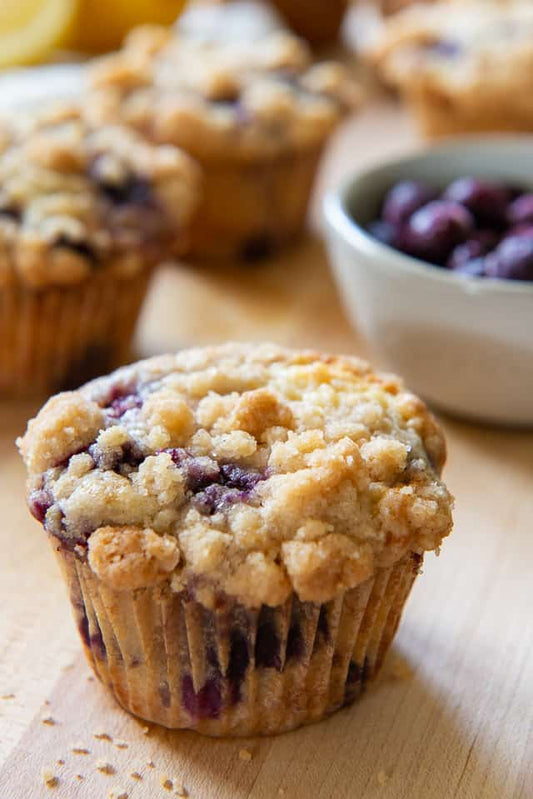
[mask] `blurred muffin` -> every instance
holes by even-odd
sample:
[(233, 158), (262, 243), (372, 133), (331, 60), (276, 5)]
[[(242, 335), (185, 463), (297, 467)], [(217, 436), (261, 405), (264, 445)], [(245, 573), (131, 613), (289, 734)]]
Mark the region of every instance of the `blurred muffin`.
[(427, 550), (436, 550), (451, 528), (451, 498), (440, 477), (446, 451), (441, 430), (420, 400), (408, 393), (396, 377), (375, 375), (366, 364), (354, 358), (285, 350), (272, 345), (229, 345), (147, 360), (49, 400), (18, 443), (29, 473), (28, 502), (32, 514), (43, 524), (63, 569), (86, 654), (96, 673), (124, 707), (142, 718), (175, 728), (190, 728), (213, 735), (242, 735), (280, 732), (319, 719), (354, 700), (379, 668), (396, 631), (403, 607)]
[(17, 129), (14, 120), (0, 128), (0, 395), (48, 394), (67, 384), (76, 384), (126, 359), (130, 340), (153, 266), (183, 245), (186, 226), (198, 194), (198, 174), (189, 157), (172, 147), (158, 147), (144, 142), (130, 130), (109, 126), (93, 130), (83, 122), (76, 109), (64, 108)]
[(204, 169), (204, 198), (193, 225), (193, 254), (207, 256), (235, 256), (252, 259), (267, 254), (297, 235), (304, 224), (311, 187), (322, 150), (340, 119), (357, 103), (359, 92), (344, 68), (335, 62), (311, 65), (309, 53), (302, 41), (287, 33), (274, 33), (257, 40), (210, 40), (181, 34), (160, 27), (140, 28), (128, 38), (123, 50), (100, 61), (91, 71), (93, 93), (87, 111), (96, 120), (118, 120), (137, 129), (154, 142), (177, 144), (195, 157)]
[(299, 35), (307, 39), (311, 44), (318, 45), (325, 44), (336, 40), (338, 36), (346, 11), (349, 5), (349, 0), (272, 0), (273, 4), (293, 30)]
[(374, 50), (374, 60), (385, 79), (399, 88), (412, 108), (425, 134), (432, 136), (479, 131), (533, 131), (533, 4), (526, 0), (504, 2), (470, 0), (466, 2), (441, 2), (432, 7), (417, 6), (393, 17), (386, 25), (380, 41)]

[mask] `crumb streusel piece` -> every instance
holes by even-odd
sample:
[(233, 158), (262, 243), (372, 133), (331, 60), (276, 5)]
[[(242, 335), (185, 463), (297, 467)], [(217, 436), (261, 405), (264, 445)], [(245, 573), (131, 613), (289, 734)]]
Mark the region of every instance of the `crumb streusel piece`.
[(171, 146), (155, 146), (147, 143), (130, 130), (112, 125), (93, 128), (84, 121), (77, 108), (63, 107), (25, 124), (3, 122), (0, 137), (0, 288), (16, 281), (32, 289), (76, 285), (104, 268), (111, 276), (129, 278), (160, 258), (173, 253), (182, 242), (183, 230), (197, 199), (199, 181), (197, 168), (186, 154)]
[(354, 358), (288, 351), (272, 345), (255, 346), (234, 345), (192, 350), (144, 361), (49, 400), (18, 443), (30, 475), (28, 500), (31, 511), (60, 545), (88, 562), (95, 575), (117, 591), (169, 582), (177, 593), (194, 581), (199, 599), (209, 607), (220, 590), (252, 607), (281, 605), (294, 589), (301, 601), (325, 602), (367, 580), (377, 568), (387, 566), (411, 552), (436, 549), (451, 529), (451, 498), (439, 475), (446, 456), (442, 432), (422, 402), (406, 391), (398, 378), (374, 374), (365, 363)]

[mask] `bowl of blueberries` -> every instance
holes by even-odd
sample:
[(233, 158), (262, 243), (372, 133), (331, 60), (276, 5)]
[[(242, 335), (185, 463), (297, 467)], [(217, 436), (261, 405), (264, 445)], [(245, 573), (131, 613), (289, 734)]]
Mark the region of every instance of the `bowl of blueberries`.
[(408, 385), (434, 406), (449, 413), (474, 420), (518, 426), (533, 424), (533, 136), (456, 140), (362, 172), (326, 197), (324, 205), (327, 241), (334, 273), (348, 314), (382, 366), (402, 373)]

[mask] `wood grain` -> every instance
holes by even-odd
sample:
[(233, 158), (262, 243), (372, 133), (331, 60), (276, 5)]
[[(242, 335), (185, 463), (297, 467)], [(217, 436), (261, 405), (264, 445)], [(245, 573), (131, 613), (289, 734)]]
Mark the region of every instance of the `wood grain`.
[[(119, 787), (135, 799), (172, 796), (159, 782), (165, 775), (184, 785), (193, 799), (332, 799), (434, 799), (531, 799), (533, 795), (533, 594), (530, 565), (533, 561), (533, 434), (478, 427), (445, 419), (450, 454), (446, 477), (457, 501), (455, 533), (444, 544), (440, 558), (429, 557), (412, 594), (398, 637), (380, 680), (358, 705), (323, 723), (276, 738), (247, 741), (222, 741), (154, 728), (145, 736), (142, 724), (124, 713), (92, 679), (83, 660), (56, 565), (38, 525), (30, 519), (23, 502), (24, 473), (12, 442), (36, 407), (4, 403), (0, 417), (0, 697), (0, 736), (0, 799), (100, 798)], [(144, 315), (137, 346), (141, 355), (222, 339), (269, 340), (336, 351), (365, 352), (365, 347), (342, 315), (320, 241), (313, 237), (270, 263), (251, 268), (166, 267), (158, 277)], [(343, 130), (327, 159), (313, 208), (316, 230), (320, 194), (354, 167), (412, 146), (409, 124), (391, 104), (375, 105)], [(92, 738), (101, 729), (129, 744), (121, 750), (111, 742)], [(48, 768), (60, 779), (55, 790), (43, 786), (41, 769)], [(115, 775), (102, 775), (95, 764), (100, 758), (114, 765)], [(91, 753), (77, 756), (71, 750), (81, 742)], [(240, 757), (243, 748), (253, 754), (248, 762)], [(49, 715), (57, 724), (41, 723)], [(139, 770), (140, 782), (129, 775)]]

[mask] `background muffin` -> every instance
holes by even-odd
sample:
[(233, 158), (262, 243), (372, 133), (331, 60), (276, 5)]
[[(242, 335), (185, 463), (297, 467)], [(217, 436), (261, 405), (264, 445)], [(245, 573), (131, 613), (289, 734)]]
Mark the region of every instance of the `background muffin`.
[(279, 732), (319, 718), (354, 700), (367, 681), (377, 672), (398, 625), (401, 612), (426, 550), (436, 549), (451, 529), (451, 499), (439, 476), (445, 457), (443, 435), (424, 405), (391, 376), (376, 376), (362, 361), (266, 346), (226, 345), (147, 360), (48, 401), (19, 444), (29, 473), (28, 500), (31, 513), (44, 524), (64, 571), (86, 653), (95, 670), (125, 708), (142, 717), (172, 727), (189, 727), (215, 735)]
[(87, 111), (95, 120), (119, 120), (135, 128), (153, 141), (177, 144), (195, 157), (204, 169), (204, 198), (193, 225), (193, 252), (198, 255), (258, 257), (291, 239), (303, 228), (312, 183), (323, 147), (338, 122), (357, 101), (358, 91), (342, 66), (331, 62), (313, 66), (304, 42), (286, 33), (273, 33), (258, 40), (223, 41), (205, 40), (156, 27), (138, 29), (130, 35), (122, 51), (99, 62), (92, 70), (93, 97)]
[(133, 132), (108, 125), (94, 130), (83, 121), (76, 109), (64, 108), (34, 121), (4, 124), (0, 132), (0, 394), (47, 393), (99, 373), (125, 360), (136, 320), (152, 269), (160, 259), (175, 253), (185, 243), (186, 226), (198, 194), (198, 173), (188, 156), (171, 147), (156, 147), (143, 142)]
[(479, 131), (533, 131), (533, 4), (524, 0), (482, 0), (469, 0), (469, 2), (441, 2), (431, 6), (418, 5), (399, 14), (389, 21), (374, 52), (374, 60), (385, 79), (400, 89), (412, 108), (424, 132), (430, 136)]

